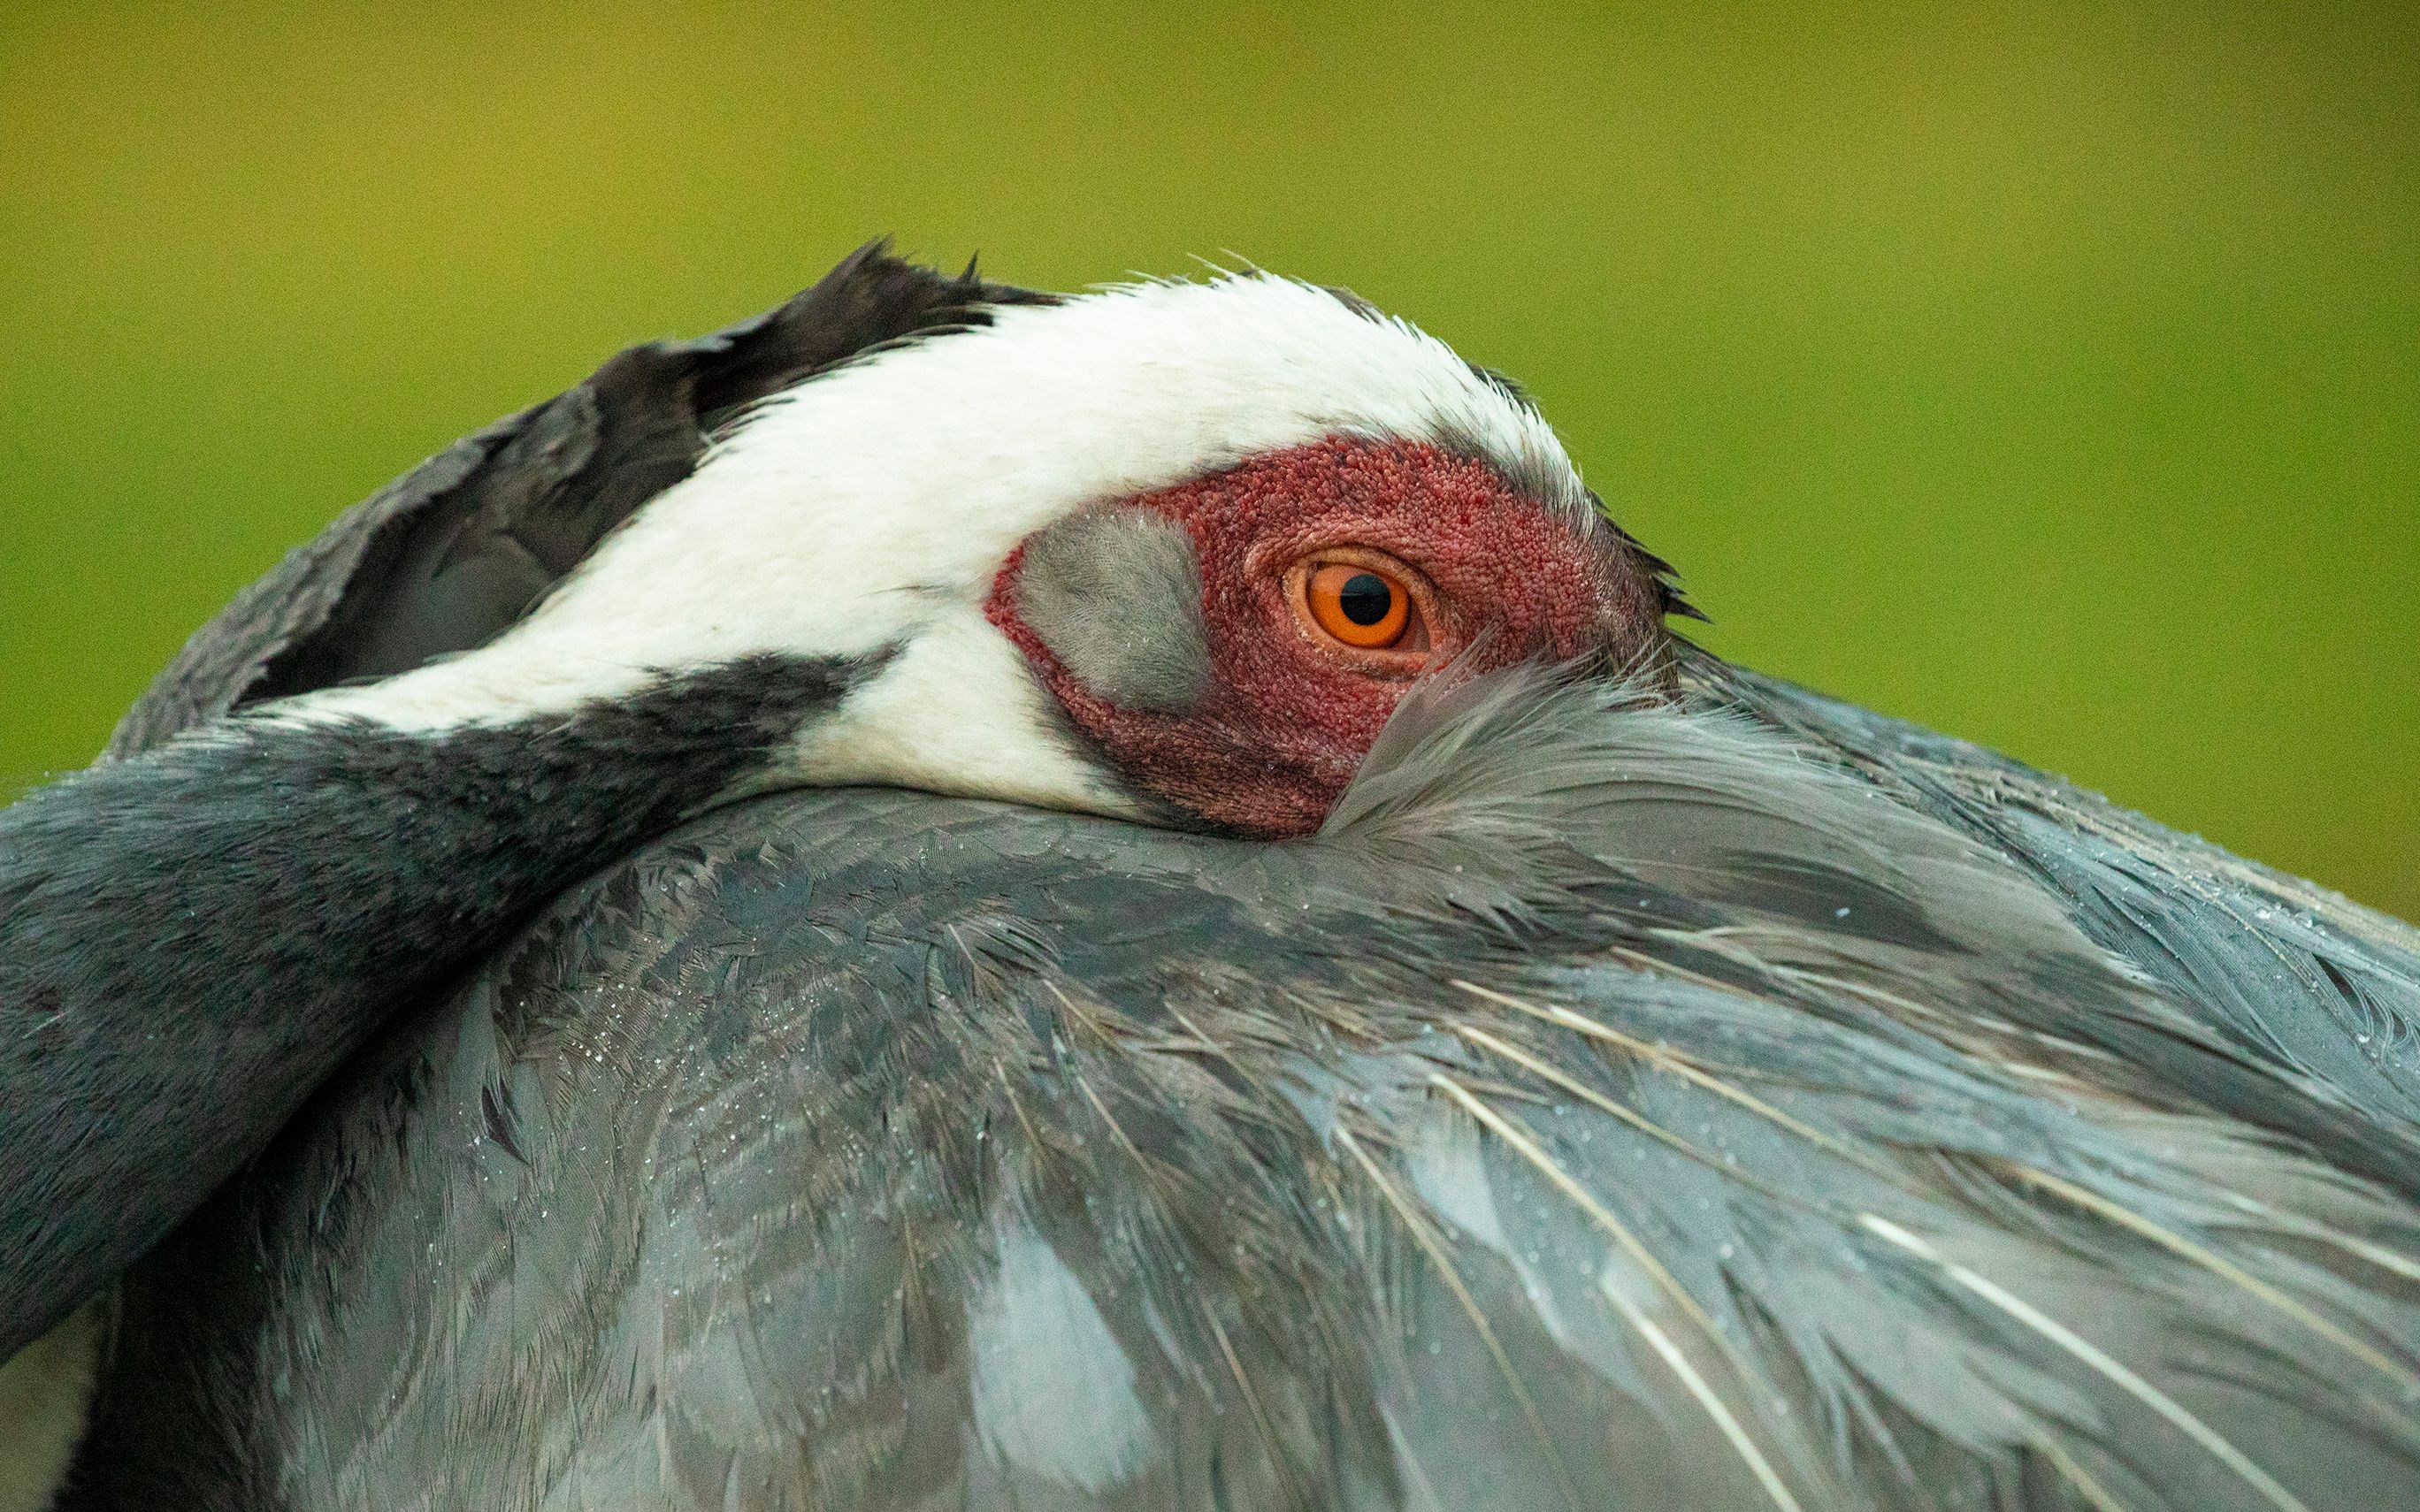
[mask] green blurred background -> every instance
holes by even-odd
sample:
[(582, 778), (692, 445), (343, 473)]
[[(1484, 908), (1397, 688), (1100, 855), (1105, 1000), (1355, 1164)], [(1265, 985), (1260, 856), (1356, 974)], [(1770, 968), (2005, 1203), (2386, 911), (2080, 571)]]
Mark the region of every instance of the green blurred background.
[(1531, 385), (1623, 522), (1682, 566), (1724, 653), (2064, 770), (2158, 816), (2407, 915), (2420, 915), (2420, 31), (2412, 7), (1548, 8), (1262, 7), (1207, 2), (1178, 8), (10, 8), (0, 19), (0, 783), (81, 764), (153, 668), (225, 596), (335, 511), (459, 433), (564, 386), (628, 340), (706, 329), (781, 299), (865, 237), (1059, 288), (1228, 253), (1359, 290)]

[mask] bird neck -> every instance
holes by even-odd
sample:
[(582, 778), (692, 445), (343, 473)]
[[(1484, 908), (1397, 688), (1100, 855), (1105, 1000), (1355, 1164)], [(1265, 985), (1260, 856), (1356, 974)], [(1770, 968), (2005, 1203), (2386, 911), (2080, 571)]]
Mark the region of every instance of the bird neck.
[(248, 716), (39, 791), (0, 813), (0, 1360), (39, 1334), (135, 1257), (265, 1143), (318, 1084), (400, 1004), (477, 954), (582, 872), (746, 783), (853, 685), (855, 664), (757, 658), (663, 681), (628, 697), (535, 719), (417, 733), (295, 706)]

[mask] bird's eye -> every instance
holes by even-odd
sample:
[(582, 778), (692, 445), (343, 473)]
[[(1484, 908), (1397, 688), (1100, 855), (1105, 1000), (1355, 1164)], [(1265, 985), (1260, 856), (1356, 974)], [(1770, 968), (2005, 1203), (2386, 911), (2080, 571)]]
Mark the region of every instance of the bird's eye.
[(1321, 564), (1310, 576), (1306, 588), (1310, 611), (1319, 628), (1347, 645), (1363, 650), (1388, 646), (1399, 639), (1409, 617), (1409, 593), (1387, 575), (1351, 563)]
[(1430, 651), (1430, 589), (1419, 571), (1384, 553), (1361, 548), (1339, 548), (1314, 553), (1299, 562), (1289, 575), (1295, 615), (1311, 639), (1378, 670), (1399, 672), (1411, 670)]

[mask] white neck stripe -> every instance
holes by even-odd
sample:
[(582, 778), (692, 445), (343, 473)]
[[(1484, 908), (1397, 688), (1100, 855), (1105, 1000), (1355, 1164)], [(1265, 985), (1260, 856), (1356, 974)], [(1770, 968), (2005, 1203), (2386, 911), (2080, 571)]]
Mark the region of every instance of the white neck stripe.
[[(757, 654), (849, 657), (897, 645), (904, 655), (843, 708), (830, 750), (801, 757), (819, 781), (885, 781), (1101, 808), (1101, 777), (1069, 748), (1042, 695), (981, 613), (982, 599), (1005, 558), (1025, 537), (1081, 506), (1174, 486), (1265, 454), (1334, 437), (1435, 444), (1484, 461), (1544, 506), (1581, 521), (1592, 504), (1553, 432), (1532, 409), (1431, 336), (1309, 285), (1254, 273), (1118, 287), (1053, 304), (994, 307), (985, 326), (877, 350), (768, 399), (714, 446), (692, 474), (641, 508), (523, 622), (483, 649), (375, 685), (296, 700), (296, 717), (336, 711), (420, 731), (566, 711), (589, 701), (620, 698), (661, 676)], [(924, 694), (911, 702), (882, 688), (910, 676)], [(882, 728), (849, 730), (850, 707)]]

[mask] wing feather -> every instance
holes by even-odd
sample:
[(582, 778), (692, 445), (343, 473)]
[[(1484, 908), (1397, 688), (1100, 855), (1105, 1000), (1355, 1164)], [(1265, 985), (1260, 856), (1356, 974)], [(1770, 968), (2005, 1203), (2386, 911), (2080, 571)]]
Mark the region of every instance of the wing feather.
[[(2293, 890), (1998, 766), (1753, 682), (1667, 703), (1515, 673), (1410, 704), (1325, 833), (1275, 847), (890, 792), (794, 794), (713, 815), (583, 888), (326, 1099), (275, 1156), (143, 1277), (162, 1355), (212, 1382), (223, 1462), (271, 1465), (287, 1507), (711, 1508), (1822, 1508), (2310, 1512), (2420, 1504), (2420, 1220), (2398, 1069), (2357, 1041), (2401, 1012), (2409, 935), (2332, 904), (2264, 921)], [(173, 1297), (197, 1276), (241, 1288), (258, 1326), (236, 1338), (178, 1336)], [(245, 1504), (186, 1468), (209, 1457), (129, 1448), (117, 1474), (199, 1506)], [(2222, 948), (2310, 965), (2238, 977)], [(141, 1409), (116, 1403), (115, 1443), (146, 1442)]]

